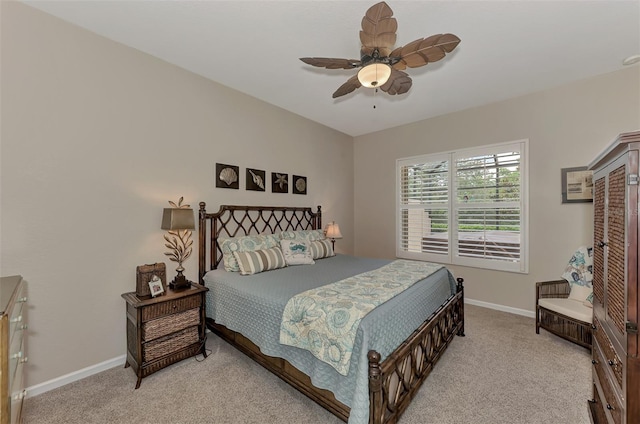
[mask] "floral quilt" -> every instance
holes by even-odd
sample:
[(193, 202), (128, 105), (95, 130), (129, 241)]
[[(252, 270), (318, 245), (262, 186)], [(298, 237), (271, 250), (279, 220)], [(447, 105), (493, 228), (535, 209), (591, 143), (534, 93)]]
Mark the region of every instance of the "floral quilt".
[(439, 264), (406, 260), (396, 260), (388, 265), (330, 284), (298, 294), (290, 299), (284, 309), (280, 331), (280, 343), (308, 350), (317, 358), (330, 365), (343, 375), (348, 374), (354, 342), (360, 321), (372, 310), (414, 284), (434, 273), (443, 266)]

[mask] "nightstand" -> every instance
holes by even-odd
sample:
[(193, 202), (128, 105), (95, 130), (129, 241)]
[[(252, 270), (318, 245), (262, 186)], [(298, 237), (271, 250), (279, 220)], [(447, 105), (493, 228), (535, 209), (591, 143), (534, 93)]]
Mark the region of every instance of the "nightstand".
[(141, 379), (165, 367), (174, 363), (201, 353), (206, 357), (204, 316), (205, 293), (209, 290), (204, 285), (192, 284), (190, 288), (178, 291), (168, 288), (165, 294), (153, 298), (143, 299), (139, 298), (135, 292), (124, 293), (122, 296), (126, 302), (127, 332), (127, 360), (124, 368), (131, 366), (138, 378), (135, 389), (139, 388)]

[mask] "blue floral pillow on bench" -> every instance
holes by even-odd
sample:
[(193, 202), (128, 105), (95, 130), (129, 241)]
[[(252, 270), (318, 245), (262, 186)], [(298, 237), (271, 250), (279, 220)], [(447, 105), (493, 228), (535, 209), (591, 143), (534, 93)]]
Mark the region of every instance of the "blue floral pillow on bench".
[(593, 276), (592, 272), (593, 268), (593, 250), (591, 247), (581, 246), (573, 255), (568, 264), (562, 276), (566, 280), (569, 282), (571, 289), (570, 298), (581, 301), (588, 301), (592, 303), (592, 286)]

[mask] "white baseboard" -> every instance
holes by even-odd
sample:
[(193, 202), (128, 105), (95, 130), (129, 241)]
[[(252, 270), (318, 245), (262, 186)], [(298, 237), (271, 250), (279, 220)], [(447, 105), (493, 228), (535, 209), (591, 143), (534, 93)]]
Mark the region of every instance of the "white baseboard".
[(85, 368), (59, 377), (33, 386), (27, 388), (27, 398), (30, 397), (35, 396), (90, 376), (114, 367), (124, 365), (126, 359), (126, 355), (122, 355), (117, 357)]
[(524, 316), (532, 318), (535, 318), (535, 312), (527, 310), (491, 303), (472, 299), (466, 298), (465, 297), (464, 302), (469, 304), (510, 313)]

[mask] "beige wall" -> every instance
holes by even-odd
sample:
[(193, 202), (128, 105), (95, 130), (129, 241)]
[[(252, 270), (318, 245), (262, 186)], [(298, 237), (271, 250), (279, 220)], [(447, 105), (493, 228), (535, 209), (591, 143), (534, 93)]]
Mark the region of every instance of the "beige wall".
[[(199, 201), (207, 201), (209, 211), (224, 203), (236, 204), (322, 206), (324, 221), (337, 220), (345, 237), (336, 245), (338, 251), (353, 252), (352, 166), (353, 162), (352, 138), (227, 88), (142, 53), (100, 37), (24, 5), (2, 1), (2, 10), (1, 219), (0, 274), (22, 274), (30, 283), (28, 387), (125, 354), (125, 324), (123, 292), (135, 290), (135, 266), (164, 260), (172, 277), (176, 264), (166, 260), (160, 224), (162, 209), (181, 196), (196, 209)], [(242, 173), (248, 167), (308, 176), (308, 196), (215, 189), (214, 170), (216, 162), (240, 165)], [(184, 264), (191, 281), (197, 278), (197, 253)]]
[(560, 168), (585, 166), (621, 132), (640, 129), (640, 67), (635, 67), (542, 92), (451, 114), (356, 138), (354, 148), (354, 175), (356, 255), (394, 258), (395, 249), (395, 160), (399, 158), (529, 138), (530, 271), (528, 275), (484, 270), (465, 267), (451, 267), (455, 274), (465, 278), (465, 296), (471, 299), (530, 311), (534, 310), (535, 282), (559, 278), (577, 245), (591, 243), (592, 203), (561, 204)]

